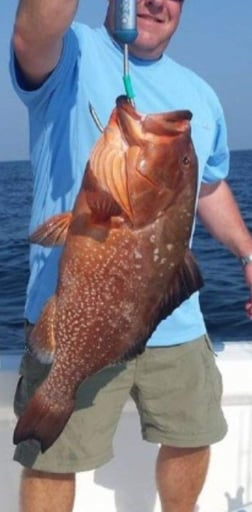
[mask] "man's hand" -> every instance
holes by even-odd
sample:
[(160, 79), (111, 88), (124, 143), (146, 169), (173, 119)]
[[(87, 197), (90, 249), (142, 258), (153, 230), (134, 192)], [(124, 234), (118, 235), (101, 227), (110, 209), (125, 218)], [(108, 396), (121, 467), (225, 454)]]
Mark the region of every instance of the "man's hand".
[(250, 296), (248, 300), (245, 304), (245, 310), (248, 317), (252, 320), (252, 263), (248, 263), (244, 268), (245, 279), (248, 285), (250, 292)]

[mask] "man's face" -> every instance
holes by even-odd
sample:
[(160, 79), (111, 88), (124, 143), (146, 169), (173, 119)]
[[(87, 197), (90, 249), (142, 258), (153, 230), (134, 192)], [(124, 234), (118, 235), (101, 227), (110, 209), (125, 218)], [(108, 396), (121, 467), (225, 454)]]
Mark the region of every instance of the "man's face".
[[(181, 0), (137, 0), (137, 25), (138, 35), (135, 41), (129, 47), (131, 54), (139, 58), (148, 59), (156, 59), (160, 57), (168, 44), (171, 37), (175, 31), (179, 22), (183, 1)], [(114, 19), (114, 10), (115, 0), (109, 0), (109, 4), (106, 21), (106, 25), (109, 31), (113, 33)]]

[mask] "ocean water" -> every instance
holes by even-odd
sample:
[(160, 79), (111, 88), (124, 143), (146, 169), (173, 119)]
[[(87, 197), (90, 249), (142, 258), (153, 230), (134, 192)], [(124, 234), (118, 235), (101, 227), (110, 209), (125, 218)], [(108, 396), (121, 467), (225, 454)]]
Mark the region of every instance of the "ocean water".
[[(23, 310), (25, 298), (25, 290), (28, 277), (28, 229), (32, 192), (31, 172), (29, 162), (1, 162), (0, 167), (0, 337), (0, 351), (17, 352), (23, 349)], [(225, 248), (211, 238), (200, 224), (197, 224), (194, 245), (194, 251), (203, 273), (205, 284), (201, 292), (201, 305), (206, 321), (209, 334), (215, 341), (234, 340), (232, 341), (252, 340), (252, 322), (247, 319), (244, 310), (244, 303), (248, 295), (248, 290), (245, 284), (240, 264)], [(229, 182), (248, 226), (252, 232), (252, 151), (233, 151), (231, 155), (231, 165)]]

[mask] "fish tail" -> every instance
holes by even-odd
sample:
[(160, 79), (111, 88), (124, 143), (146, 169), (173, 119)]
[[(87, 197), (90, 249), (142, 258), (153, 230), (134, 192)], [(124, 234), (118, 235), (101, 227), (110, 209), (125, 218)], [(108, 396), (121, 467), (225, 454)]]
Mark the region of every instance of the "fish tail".
[(17, 444), (28, 439), (35, 439), (39, 441), (41, 445), (41, 452), (44, 453), (56, 440), (64, 428), (73, 411), (75, 403), (73, 399), (65, 397), (62, 404), (54, 400), (50, 399), (39, 389), (37, 391), (29, 402), (23, 414), (19, 418), (14, 431), (13, 442)]

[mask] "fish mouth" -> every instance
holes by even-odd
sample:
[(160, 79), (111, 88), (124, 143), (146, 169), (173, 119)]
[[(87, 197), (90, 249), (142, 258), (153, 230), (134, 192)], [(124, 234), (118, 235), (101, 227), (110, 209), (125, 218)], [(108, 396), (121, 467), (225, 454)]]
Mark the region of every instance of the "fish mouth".
[(122, 95), (116, 99), (117, 115), (117, 122), (122, 136), (127, 144), (130, 146), (139, 142), (143, 135), (142, 132), (142, 127), (145, 116), (137, 112), (131, 101), (127, 97)]
[(123, 95), (118, 97), (116, 101), (117, 113), (117, 120), (121, 133), (125, 140), (129, 145), (136, 144), (148, 134), (151, 136), (174, 135), (186, 132), (190, 127), (190, 121), (192, 117), (192, 113), (188, 110), (179, 110), (161, 113), (143, 114), (136, 111), (132, 103), (126, 96)]
[(133, 118), (137, 120), (142, 117), (142, 115), (138, 113), (130, 100), (126, 95), (122, 95), (116, 98), (116, 106), (118, 111), (119, 117), (120, 119), (122, 112), (126, 113), (132, 117)]

